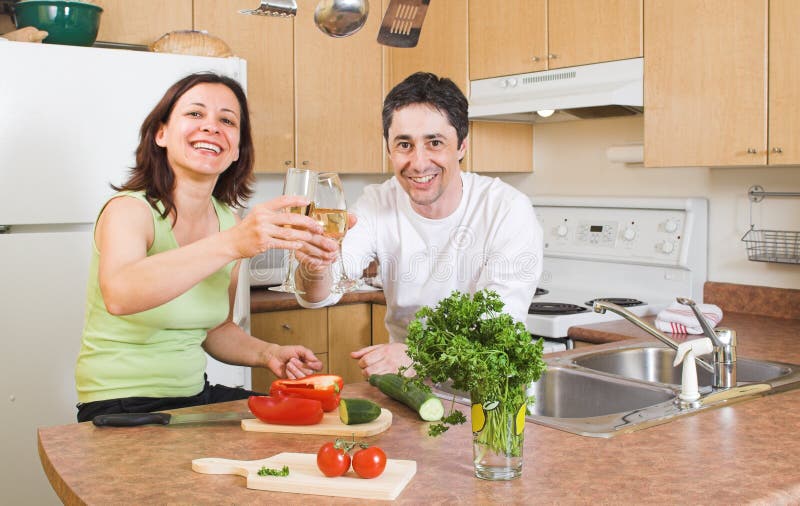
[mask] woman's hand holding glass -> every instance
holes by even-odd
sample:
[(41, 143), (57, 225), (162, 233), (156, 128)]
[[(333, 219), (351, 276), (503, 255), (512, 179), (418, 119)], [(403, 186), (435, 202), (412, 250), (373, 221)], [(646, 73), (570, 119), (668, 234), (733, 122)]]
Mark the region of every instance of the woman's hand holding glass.
[(288, 209), (300, 206), (309, 205), (309, 201), (305, 197), (291, 196), (282, 196), (272, 200), (253, 206), (241, 223), (226, 232), (233, 236), (232, 244), (235, 249), (237, 258), (250, 258), (267, 250), (276, 248), (292, 250), (296, 250), (315, 240), (322, 233), (322, 229), (317, 222), (306, 216), (289, 213)]
[[(288, 208), (288, 213), (308, 216), (309, 212), (309, 207), (313, 201), (317, 183), (318, 174), (313, 170), (292, 167), (288, 169), (284, 179), (283, 196), (302, 196), (306, 198), (309, 204), (304, 205), (296, 205)], [(289, 253), (286, 277), (281, 285), (269, 288), (269, 290), (293, 293), (297, 293), (294, 281), (293, 270), (294, 257), (293, 250), (298, 248), (293, 248)]]

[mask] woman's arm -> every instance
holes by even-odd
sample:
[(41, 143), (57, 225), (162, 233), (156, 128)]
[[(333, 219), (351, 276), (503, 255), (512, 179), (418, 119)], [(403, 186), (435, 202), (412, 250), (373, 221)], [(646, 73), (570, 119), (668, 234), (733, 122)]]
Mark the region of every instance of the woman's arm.
[(220, 325), (209, 331), (203, 346), (206, 352), (219, 361), (231, 364), (253, 367), (263, 367), (268, 368), (279, 377), (299, 378), (318, 371), (322, 369), (322, 363), (317, 358), (312, 351), (302, 346), (281, 346), (263, 341), (248, 334), (232, 321), (232, 315), (237, 284), (239, 263), (232, 270), (231, 285), (229, 289), (230, 309), (228, 319)]
[(100, 252), (99, 283), (107, 309), (110, 313), (119, 315), (140, 312), (163, 304), (177, 297), (231, 261), (252, 256), (272, 248), (296, 249), (312, 239), (312, 232), (320, 233), (321, 229), (317, 223), (305, 216), (281, 212), (284, 207), (306, 203), (301, 197), (281, 197), (254, 207), (244, 220), (238, 220), (235, 226), (184, 246), (148, 257), (147, 252), (154, 235), (151, 209), (146, 203), (131, 197), (119, 197), (111, 200), (100, 215), (95, 232), (95, 241)]

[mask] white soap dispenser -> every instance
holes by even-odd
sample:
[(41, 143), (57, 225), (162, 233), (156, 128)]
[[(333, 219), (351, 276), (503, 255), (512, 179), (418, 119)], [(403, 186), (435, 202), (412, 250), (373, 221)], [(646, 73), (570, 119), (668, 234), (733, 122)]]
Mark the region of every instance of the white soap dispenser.
[(679, 397), (682, 401), (691, 402), (698, 400), (700, 397), (697, 379), (695, 356), (707, 354), (713, 351), (713, 344), (709, 338), (706, 337), (683, 342), (678, 346), (676, 357), (672, 366), (677, 366), (683, 362), (682, 377), (682, 387)]

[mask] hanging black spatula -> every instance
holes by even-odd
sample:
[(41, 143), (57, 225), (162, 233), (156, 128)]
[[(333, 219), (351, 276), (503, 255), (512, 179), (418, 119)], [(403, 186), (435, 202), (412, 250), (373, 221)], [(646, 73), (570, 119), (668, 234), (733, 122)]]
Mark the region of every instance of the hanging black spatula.
[(405, 48), (415, 47), (418, 42), (422, 25), (427, 11), (430, 0), (391, 0), (383, 18), (377, 39), (380, 44), (394, 47)]

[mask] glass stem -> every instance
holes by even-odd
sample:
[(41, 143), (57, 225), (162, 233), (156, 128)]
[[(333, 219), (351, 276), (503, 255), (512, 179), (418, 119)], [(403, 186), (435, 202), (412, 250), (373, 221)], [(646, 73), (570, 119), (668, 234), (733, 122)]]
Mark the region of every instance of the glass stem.
[(341, 272), (340, 275), (340, 281), (349, 281), (349, 278), (346, 273), (344, 266), (342, 250), (342, 245), (340, 241), (339, 243), (339, 260)]

